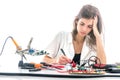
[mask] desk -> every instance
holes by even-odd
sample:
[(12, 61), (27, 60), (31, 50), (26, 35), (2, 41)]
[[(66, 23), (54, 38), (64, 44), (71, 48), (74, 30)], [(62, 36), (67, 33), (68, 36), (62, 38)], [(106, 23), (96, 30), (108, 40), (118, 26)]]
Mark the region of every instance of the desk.
[[(32, 79), (37, 80), (43, 79), (45, 80), (49, 80), (47, 79), (51, 80), (55, 79), (59, 80), (63, 79), (61, 80), (67, 80), (65, 79), (70, 80), (83, 80), (84, 77), (84, 80), (94, 79), (95, 80), (109, 80), (107, 79), (112, 80), (116, 80), (120, 79), (120, 74), (112, 74), (98, 75), (83, 75), (77, 74), (79, 75), (75, 74), (75, 75), (67, 73), (58, 73), (57, 71), (47, 70), (40, 71), (34, 72), (29, 72), (28, 70), (24, 69), (19, 69), (17, 65), (11, 66), (13, 67), (8, 66), (0, 65), (0, 80), (4, 80), (2, 79), (7, 80), (34, 80)], [(110, 77), (105, 77), (108, 76)], [(112, 77), (115, 76), (117, 77)], [(90, 78), (87, 78), (88, 77)]]

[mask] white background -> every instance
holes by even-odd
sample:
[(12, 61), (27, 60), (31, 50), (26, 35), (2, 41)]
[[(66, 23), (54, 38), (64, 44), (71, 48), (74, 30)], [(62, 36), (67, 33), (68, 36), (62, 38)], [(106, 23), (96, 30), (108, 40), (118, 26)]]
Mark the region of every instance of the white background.
[[(75, 17), (78, 13), (81, 7), (85, 4), (90, 4), (94, 5), (99, 8), (100, 11), (103, 19), (105, 30), (105, 49), (107, 58), (107, 62), (110, 63), (120, 62), (120, 49), (119, 44), (120, 46), (120, 40), (119, 36), (120, 32), (119, 28), (120, 18), (119, 0), (0, 0), (0, 52), (2, 49), (2, 47), (5, 40), (8, 36), (12, 36), (16, 41), (22, 48), (22, 49), (26, 49), (29, 41), (31, 37), (33, 37), (33, 41), (31, 45), (32, 48), (41, 50), (45, 48), (54, 37), (59, 31), (71, 31), (73, 26), (73, 21)], [(20, 60), (20, 56), (16, 54), (14, 54), (16, 50), (16, 48), (12, 41), (9, 39), (8, 39), (3, 52), (1, 56), (0, 57), (0, 64), (11, 64), (16, 63)], [(39, 62), (42, 58), (41, 56), (34, 57), (28, 56), (27, 59), (31, 61), (35, 61), (34, 60)]]

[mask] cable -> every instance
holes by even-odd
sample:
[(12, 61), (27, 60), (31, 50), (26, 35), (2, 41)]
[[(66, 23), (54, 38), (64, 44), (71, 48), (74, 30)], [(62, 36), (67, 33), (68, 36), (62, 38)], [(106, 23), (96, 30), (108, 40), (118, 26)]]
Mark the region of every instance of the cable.
[[(89, 66), (93, 65), (94, 64), (98, 64), (99, 69), (101, 66), (101, 60), (96, 56), (91, 56), (88, 60), (88, 64)], [(94, 59), (94, 60), (93, 61), (93, 59)], [(92, 64), (91, 63), (92, 61)]]
[(3, 43), (2, 49), (0, 53), (0, 57), (1, 56), (4, 49), (6, 43), (9, 38), (11, 38), (11, 36), (8, 36), (5, 40), (4, 45)]
[(13, 38), (12, 36), (8, 36), (5, 40), (4, 45), (3, 43), (2, 49), (0, 53), (0, 57), (2, 55), (5, 45), (8, 39), (11, 38), (17, 49), (17, 50), (21, 50), (21, 49), (14, 39)]

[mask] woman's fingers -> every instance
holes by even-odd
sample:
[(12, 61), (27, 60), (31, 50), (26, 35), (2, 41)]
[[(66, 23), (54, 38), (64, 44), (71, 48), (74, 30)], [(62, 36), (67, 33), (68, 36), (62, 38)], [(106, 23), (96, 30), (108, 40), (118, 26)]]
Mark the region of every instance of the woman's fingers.
[(58, 64), (66, 64), (71, 62), (71, 61), (68, 57), (62, 55), (62, 57), (61, 55), (58, 62), (60, 63)]
[(93, 31), (95, 36), (99, 35), (98, 29), (97, 28), (98, 18), (99, 17), (95, 16), (93, 22)]

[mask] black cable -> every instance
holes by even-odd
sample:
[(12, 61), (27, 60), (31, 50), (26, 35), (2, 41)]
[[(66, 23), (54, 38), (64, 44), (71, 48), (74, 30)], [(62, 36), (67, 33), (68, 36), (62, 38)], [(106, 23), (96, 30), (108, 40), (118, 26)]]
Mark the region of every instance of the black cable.
[[(90, 62), (94, 62), (94, 64), (99, 64), (98, 68), (99, 67), (100, 69), (101, 65), (101, 60), (96, 56), (91, 56), (88, 60), (88, 65), (91, 66)], [(92, 58), (95, 58), (93, 61)]]

